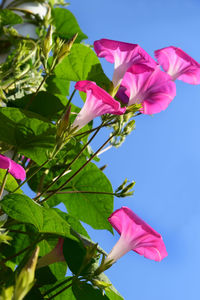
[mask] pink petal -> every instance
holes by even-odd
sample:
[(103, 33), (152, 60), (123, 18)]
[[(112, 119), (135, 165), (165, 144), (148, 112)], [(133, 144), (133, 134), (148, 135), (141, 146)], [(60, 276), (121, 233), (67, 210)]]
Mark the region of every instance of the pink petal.
[(127, 207), (122, 207), (114, 212), (108, 219), (111, 224), (121, 236), (119, 240), (112, 250), (109, 254), (106, 260), (111, 260), (115, 261), (123, 255), (130, 250), (132, 250), (145, 257), (156, 261), (160, 261), (167, 256), (167, 252), (164, 243), (160, 234), (158, 233), (145, 222), (140, 218), (131, 210)]
[(122, 80), (125, 73), (130, 66), (136, 63), (143, 62), (144, 62), (152, 66), (156, 66), (156, 62), (151, 58), (149, 54), (138, 45), (105, 39), (101, 39), (94, 42), (94, 49), (98, 56), (100, 57), (104, 57), (108, 62), (113, 63), (114, 63), (114, 69), (113, 80), (114, 87), (115, 87), (119, 86)]
[[(122, 82), (122, 86), (124, 89), (124, 92), (129, 99), (128, 105), (131, 105), (135, 103), (142, 103), (142, 107), (141, 112), (145, 114), (154, 114), (166, 109), (171, 101), (172, 101), (176, 94), (176, 88), (175, 84), (171, 79), (169, 75), (161, 71), (158, 66), (154, 69), (144, 64), (135, 64), (127, 71)], [(117, 95), (122, 101), (126, 97), (122, 95), (123, 91), (122, 88)]]
[(23, 167), (11, 159), (3, 155), (0, 155), (0, 168), (4, 169), (8, 169), (8, 171), (11, 175), (17, 179), (24, 180), (26, 177), (26, 173)]
[(104, 90), (98, 86), (97, 86), (95, 82), (87, 81), (80, 81), (76, 83), (75, 88), (79, 90), (80, 91), (86, 92), (87, 96), (86, 101), (83, 107), (80, 112), (77, 116), (72, 126), (74, 127), (78, 126), (78, 130), (80, 129), (96, 117), (107, 113), (112, 114), (119, 115), (123, 114), (126, 110), (126, 108), (121, 108), (120, 103), (114, 99)]
[(200, 84), (200, 64), (197, 62), (191, 57), (181, 49), (173, 46), (172, 46), (161, 49), (155, 51), (155, 56), (162, 67), (172, 78), (173, 80), (178, 79), (191, 84)]

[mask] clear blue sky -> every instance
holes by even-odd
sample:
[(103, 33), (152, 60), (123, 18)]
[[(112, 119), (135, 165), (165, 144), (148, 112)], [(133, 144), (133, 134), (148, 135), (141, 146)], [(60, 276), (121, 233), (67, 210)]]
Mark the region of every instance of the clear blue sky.
[[(126, 178), (135, 179), (136, 183), (134, 197), (115, 199), (115, 209), (124, 205), (128, 206), (151, 225), (155, 229), (162, 234), (169, 256), (160, 263), (153, 262), (142, 257), (133, 252), (126, 255), (107, 272), (114, 285), (118, 288), (126, 300), (138, 299), (173, 300), (199, 299), (199, 273), (200, 263), (199, 259), (200, 237), (200, 199), (199, 195), (200, 177), (200, 86), (193, 86), (176, 80), (177, 86), (177, 95), (166, 111), (153, 116), (139, 116), (136, 123), (136, 131), (131, 134), (121, 148), (110, 150), (101, 156), (101, 165), (109, 162), (109, 166), (105, 171), (115, 188)], [(89, 44), (100, 38), (108, 38), (133, 43), (137, 43), (152, 55), (154, 50), (171, 45), (177, 46), (181, 48), (195, 59), (200, 62), (200, 40), (199, 36), (200, 20), (200, 2), (196, 0), (170, 0), (166, 1), (156, 0), (142, 0), (138, 1), (126, 0), (103, 0), (99, 1), (89, 0), (82, 1), (71, 1), (69, 8), (75, 15), (82, 29), (89, 37)], [(110, 233), (90, 231), (92, 238), (109, 251), (118, 239), (118, 233), (113, 237)], [(112, 78), (112, 65), (102, 60), (105, 72)], [(106, 137), (102, 135), (98, 139), (100, 144)]]

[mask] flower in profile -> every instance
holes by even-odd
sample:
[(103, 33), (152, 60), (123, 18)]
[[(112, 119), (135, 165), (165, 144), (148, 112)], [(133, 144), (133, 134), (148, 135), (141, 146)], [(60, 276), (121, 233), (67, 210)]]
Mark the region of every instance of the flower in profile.
[(157, 58), (158, 62), (162, 67), (172, 78), (172, 80), (174, 80), (178, 79), (190, 84), (200, 84), (200, 64), (197, 62), (191, 57), (181, 49), (173, 46), (163, 48), (155, 51), (155, 57)]
[(126, 108), (121, 108), (120, 103), (114, 99), (104, 90), (98, 86), (97, 86), (95, 82), (87, 81), (80, 81), (76, 83), (75, 87), (77, 90), (85, 92), (87, 95), (86, 101), (83, 107), (77, 116), (73, 124), (72, 123), (72, 127), (77, 127), (76, 131), (80, 129), (96, 117), (107, 113), (117, 115), (125, 114)]
[(53, 250), (48, 253), (42, 257), (38, 260), (37, 268), (41, 268), (48, 265), (58, 262), (66, 261), (65, 260), (63, 253), (63, 246), (64, 240), (63, 238), (59, 238), (57, 243)]
[(167, 256), (166, 248), (162, 238), (160, 234), (158, 233), (145, 222), (135, 214), (132, 210), (127, 207), (122, 207), (114, 212), (108, 219), (110, 223), (120, 235), (120, 238), (106, 258), (104, 264), (112, 264), (115, 262), (129, 251), (132, 250), (141, 255), (151, 260), (160, 261)]
[(155, 67), (157, 64), (146, 51), (141, 48), (138, 44), (133, 44), (122, 42), (106, 39), (102, 39), (94, 42), (94, 49), (98, 57), (103, 57), (109, 62), (114, 64), (114, 72), (112, 81), (115, 88), (119, 86), (122, 80), (125, 73), (133, 64), (138, 63), (145, 63), (151, 66)]
[(145, 64), (135, 64), (127, 70), (121, 85), (117, 94), (118, 98), (129, 106), (136, 103), (141, 103), (142, 107), (140, 111), (145, 114), (154, 114), (166, 109), (171, 101), (172, 101), (176, 94), (176, 86), (169, 75), (164, 72), (160, 70), (159, 66), (153, 68)]
[(7, 169), (10, 174), (17, 179), (24, 180), (26, 177), (26, 173), (23, 167), (11, 159), (5, 156), (0, 154), (0, 168), (3, 169)]

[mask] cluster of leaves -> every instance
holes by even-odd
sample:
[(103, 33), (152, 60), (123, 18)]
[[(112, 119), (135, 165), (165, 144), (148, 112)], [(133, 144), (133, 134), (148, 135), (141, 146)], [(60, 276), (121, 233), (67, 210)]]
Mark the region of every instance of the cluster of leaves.
[[(1, 250), (0, 255), (0, 291), (2, 299), (13, 299), (6, 293), (11, 285), (17, 287), (16, 278), (20, 275), (37, 244), (40, 248), (39, 256), (43, 256), (52, 250), (61, 236), (64, 240), (63, 251), (65, 262), (55, 263), (40, 269), (36, 270), (35, 282), (24, 299), (108, 299), (119, 300), (123, 298), (114, 288), (104, 273), (98, 274), (94, 272), (98, 269), (100, 258), (107, 254), (91, 240), (80, 221), (87, 223), (95, 229), (102, 229), (109, 230), (112, 234), (112, 228), (107, 219), (113, 211), (114, 196), (123, 197), (132, 194), (130, 190), (134, 184), (126, 185), (126, 181), (114, 192), (110, 182), (103, 172), (92, 160), (98, 160), (89, 146), (90, 136), (94, 131), (92, 121), (71, 138), (59, 140), (58, 129), (74, 93), (69, 97), (74, 82), (81, 80), (92, 80), (105, 90), (109, 90), (111, 83), (104, 73), (99, 60), (90, 46), (82, 43), (87, 37), (82, 31), (71, 11), (63, 7), (55, 7), (60, 1), (49, 1), (47, 15), (43, 20), (36, 15), (25, 12), (21, 18), (12, 7), (0, 11), (0, 28), (2, 51), (7, 54), (7, 59), (0, 66), (0, 95), (2, 106), (0, 110), (0, 142), (1, 152), (8, 156), (8, 151), (12, 152), (12, 157), (26, 169), (28, 187), (36, 194), (32, 199), (21, 190), (22, 185), (9, 174), (5, 188), (5, 195), (2, 200), (0, 213), (4, 219), (6, 214), (7, 218), (0, 233)], [(121, 142), (124, 138), (134, 127), (134, 121), (130, 121), (137, 109), (133, 110), (122, 117), (104, 120), (104, 126), (112, 126), (117, 139)], [(14, 25), (26, 26), (27, 20), (37, 26), (38, 39), (20, 35)], [(75, 115), (81, 110), (72, 103), (69, 123), (73, 121)], [(67, 210), (67, 214), (56, 207), (60, 203), (64, 204)], [(4, 181), (5, 170), (0, 170), (0, 184)], [(67, 266), (73, 275), (66, 277)], [(113, 140), (112, 145), (118, 145), (117, 140)], [(12, 5), (17, 5), (15, 0)]]

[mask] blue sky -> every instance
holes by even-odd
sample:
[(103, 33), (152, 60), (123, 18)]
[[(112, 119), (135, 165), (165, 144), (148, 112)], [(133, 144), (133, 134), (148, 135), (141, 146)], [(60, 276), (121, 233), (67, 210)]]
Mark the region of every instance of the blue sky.
[[(128, 206), (163, 236), (169, 256), (160, 263), (148, 260), (132, 252), (120, 259), (107, 273), (114, 284), (126, 300), (138, 299), (136, 300), (197, 299), (199, 292), (199, 285), (200, 209), (199, 189), (200, 171), (200, 126), (199, 122), (200, 100), (200, 86), (193, 86), (176, 80), (177, 88), (177, 95), (166, 111), (153, 116), (138, 116), (136, 122), (136, 131), (131, 134), (119, 149), (112, 149), (101, 155), (101, 165), (110, 162), (105, 172), (115, 188), (126, 178), (136, 181), (134, 197), (115, 199), (115, 209), (124, 205)], [(69, 8), (75, 15), (82, 29), (89, 37), (88, 41), (92, 44), (96, 39), (105, 38), (139, 44), (152, 56), (154, 50), (173, 45), (181, 48), (195, 59), (200, 62), (200, 41), (199, 37), (200, 19), (200, 2), (192, 0), (173, 0), (163, 1), (159, 0), (121, 1), (117, 0), (109, 1), (105, 0), (99, 1), (86, 0), (82, 1), (71, 1)], [(102, 231), (97, 232), (90, 230), (92, 239), (99, 242), (109, 252), (119, 237), (117, 233), (113, 236), (109, 233)], [(112, 77), (113, 66), (101, 59), (105, 71), (108, 76)], [(106, 139), (106, 132), (102, 132), (97, 140), (99, 144)]]

